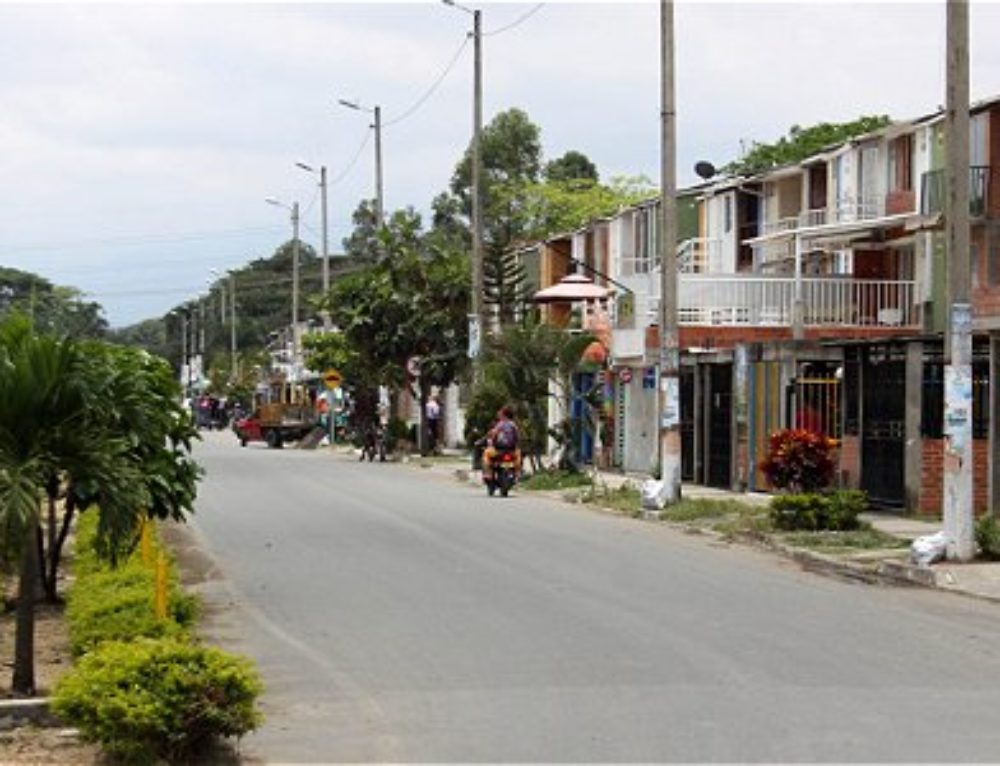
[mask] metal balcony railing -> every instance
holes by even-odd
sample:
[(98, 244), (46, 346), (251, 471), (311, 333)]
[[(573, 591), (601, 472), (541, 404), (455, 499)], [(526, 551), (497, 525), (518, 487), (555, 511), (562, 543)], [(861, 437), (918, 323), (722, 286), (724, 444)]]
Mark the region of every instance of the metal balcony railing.
[[(945, 180), (944, 169), (937, 169), (923, 173), (921, 180), (921, 203), (920, 207), (922, 215), (932, 215), (944, 212), (945, 206)], [(984, 216), (988, 208), (988, 193), (991, 170), (990, 166), (971, 166), (969, 170), (969, 213), (973, 216)]]

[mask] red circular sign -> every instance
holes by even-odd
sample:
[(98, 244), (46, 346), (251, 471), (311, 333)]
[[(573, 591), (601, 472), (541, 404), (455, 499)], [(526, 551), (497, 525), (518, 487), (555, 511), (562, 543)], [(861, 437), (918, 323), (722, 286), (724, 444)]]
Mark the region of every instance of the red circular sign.
[(626, 384), (630, 382), (632, 378), (632, 372), (631, 368), (626, 367), (621, 369), (618, 374), (619, 382)]

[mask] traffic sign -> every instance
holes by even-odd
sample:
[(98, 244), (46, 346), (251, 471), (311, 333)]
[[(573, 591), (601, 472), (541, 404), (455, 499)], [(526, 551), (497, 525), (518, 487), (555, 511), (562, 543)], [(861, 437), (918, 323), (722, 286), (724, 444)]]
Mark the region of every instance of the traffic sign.
[(330, 369), (323, 373), (322, 379), (325, 385), (328, 389), (333, 390), (340, 387), (343, 379), (340, 373), (335, 369)]
[(632, 370), (628, 367), (624, 367), (618, 372), (619, 381), (624, 384), (628, 384), (632, 378)]

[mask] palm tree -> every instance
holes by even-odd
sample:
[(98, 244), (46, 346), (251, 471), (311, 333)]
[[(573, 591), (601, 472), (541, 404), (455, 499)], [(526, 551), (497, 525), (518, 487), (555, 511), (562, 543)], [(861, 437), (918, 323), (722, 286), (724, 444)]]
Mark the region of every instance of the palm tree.
[(57, 462), (53, 446), (58, 434), (82, 419), (85, 409), (79, 375), (82, 360), (76, 343), (71, 340), (35, 335), (26, 319), (16, 317), (0, 324), (0, 528), (9, 547), (21, 552), (13, 688), (16, 694), (31, 695), (35, 692), (34, 667), (34, 602), (39, 573), (37, 537), (42, 491)]

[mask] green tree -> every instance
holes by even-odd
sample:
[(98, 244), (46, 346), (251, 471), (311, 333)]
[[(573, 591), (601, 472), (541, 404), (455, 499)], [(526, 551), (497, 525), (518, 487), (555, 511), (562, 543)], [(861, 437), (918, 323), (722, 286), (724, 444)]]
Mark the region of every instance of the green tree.
[(795, 125), (790, 128), (788, 135), (773, 143), (754, 143), (750, 151), (742, 158), (726, 165), (722, 170), (733, 175), (752, 175), (773, 168), (798, 162), (826, 148), (877, 130), (888, 125), (891, 121), (888, 115), (869, 115), (844, 123), (821, 123), (805, 128)]
[(594, 163), (584, 154), (575, 150), (569, 150), (560, 157), (545, 164), (544, 173), (545, 181), (563, 183), (574, 181), (589, 181), (596, 184), (599, 180), (598, 172)]
[(342, 240), (345, 254), (349, 257), (360, 260), (373, 261), (378, 257), (378, 228), (375, 203), (375, 199), (362, 199), (352, 215), (353, 228), (350, 236)]
[(11, 268), (0, 267), (0, 319), (13, 313), (21, 313), (29, 316), (36, 329), (78, 338), (103, 336), (107, 330), (107, 323), (102, 314), (102, 308), (98, 303), (84, 300), (82, 293), (77, 288), (57, 286), (37, 275)]
[[(468, 260), (463, 252), (429, 247), (419, 228), (419, 218), (402, 210), (394, 214), (381, 233), (381, 259), (368, 269), (342, 278), (331, 291), (328, 304), (331, 315), (344, 340), (326, 340), (324, 352), (338, 356), (347, 377), (366, 381), (370, 390), (382, 384), (397, 390), (408, 384), (404, 363), (413, 355), (424, 359), (418, 392), (423, 400), (432, 385), (446, 386), (455, 379), (465, 364), (469, 295)], [(339, 361), (332, 357), (319, 358), (318, 354), (313, 358), (315, 363)]]
[(116, 553), (134, 544), (140, 522), (146, 517), (182, 519), (192, 507), (199, 470), (189, 454), (194, 431), (187, 413), (181, 409), (178, 387), (167, 363), (138, 350), (116, 347), (97, 341), (83, 342), (34, 333), (27, 319), (18, 316), (0, 324), (0, 518), (5, 540), (16, 541), (22, 552), (15, 655), (14, 688), (20, 694), (34, 693), (33, 648), (35, 591), (39, 583), (52, 601), (57, 597), (55, 587), (62, 547), (76, 512), (98, 506), (101, 553), (114, 560)]

